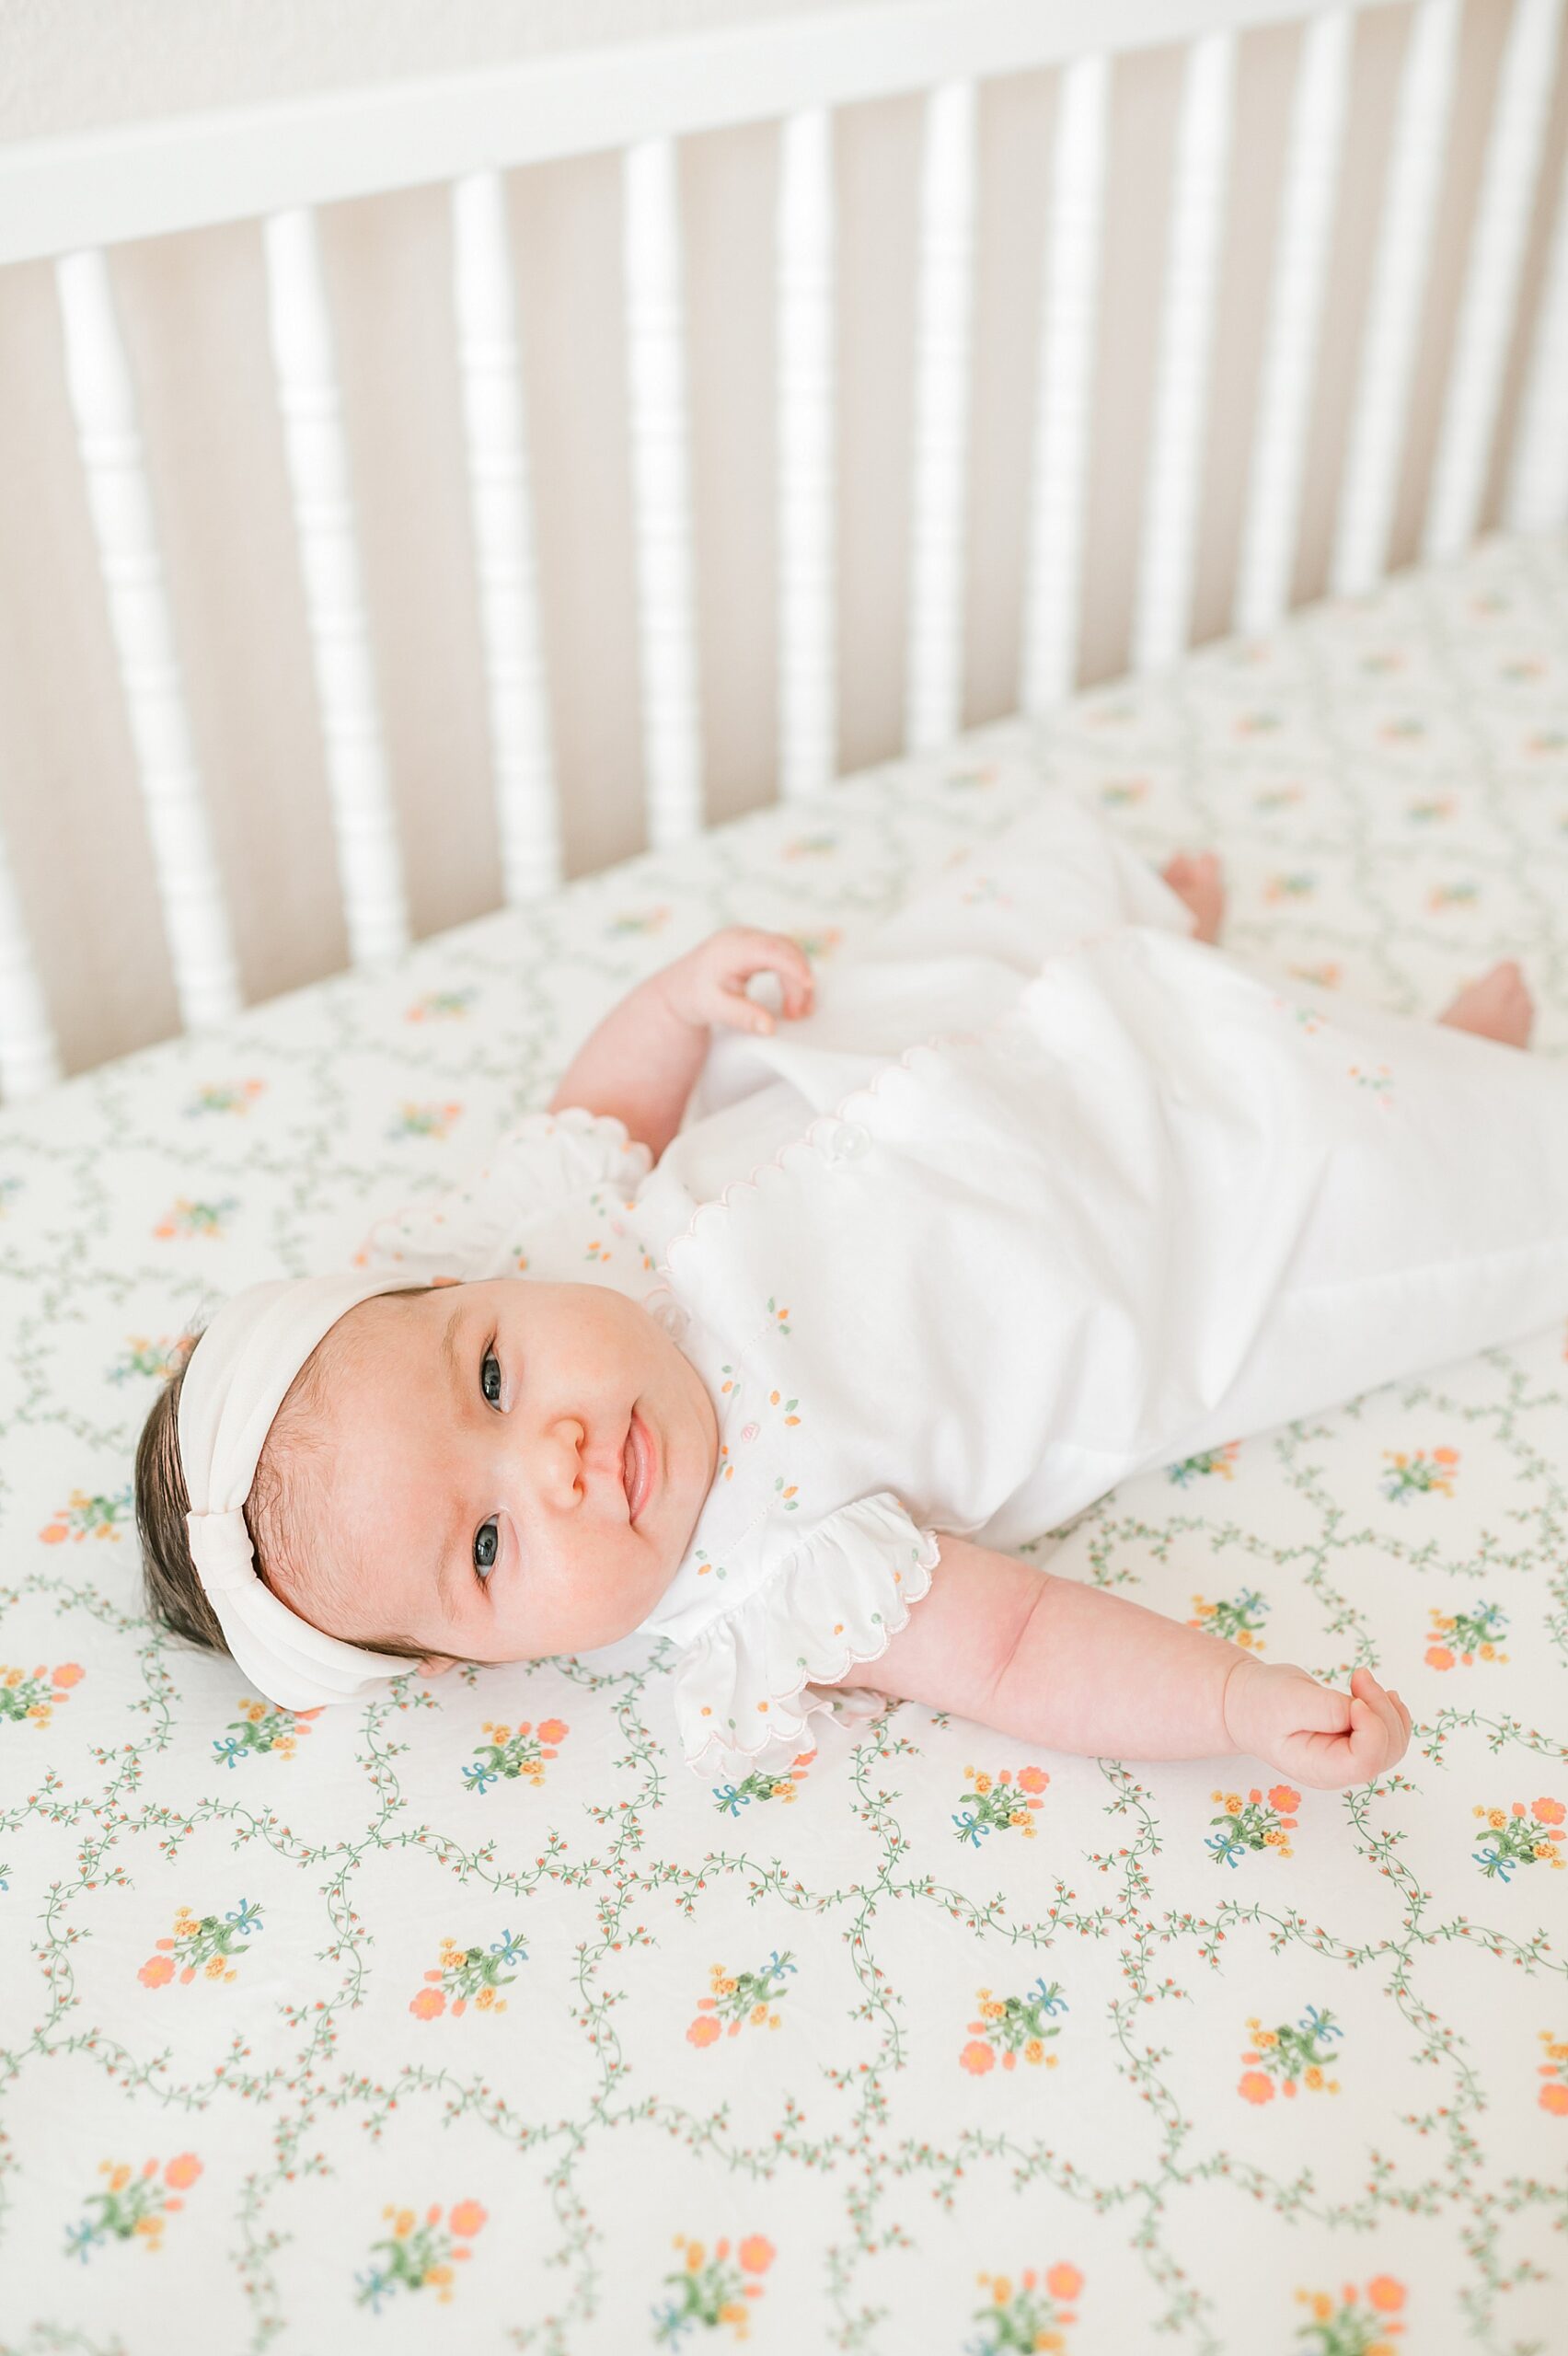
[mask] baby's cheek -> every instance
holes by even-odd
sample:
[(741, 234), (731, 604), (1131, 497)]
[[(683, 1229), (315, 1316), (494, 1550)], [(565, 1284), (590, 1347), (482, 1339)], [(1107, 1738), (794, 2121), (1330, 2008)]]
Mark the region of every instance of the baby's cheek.
[(539, 1655), (550, 1652), (586, 1652), (612, 1644), (635, 1632), (657, 1603), (674, 1576), (674, 1565), (664, 1566), (640, 1548), (639, 1560), (609, 1551), (582, 1564), (554, 1598), (532, 1649)]

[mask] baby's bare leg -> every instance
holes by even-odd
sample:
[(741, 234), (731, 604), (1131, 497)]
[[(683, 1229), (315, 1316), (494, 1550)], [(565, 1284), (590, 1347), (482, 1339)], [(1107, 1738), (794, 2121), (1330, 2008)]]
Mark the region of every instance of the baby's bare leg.
[[(1505, 960), (1460, 991), (1438, 1019), (1442, 1023), (1523, 1049), (1528, 1045), (1535, 1007), (1516, 961)], [(1208, 851), (1194, 854), (1177, 852), (1160, 872), (1162, 879), (1193, 912), (1195, 938), (1212, 944), (1217, 941), (1223, 919), (1226, 897), (1217, 855)]]
[(1161, 878), (1189, 907), (1195, 920), (1195, 938), (1212, 944), (1217, 941), (1224, 913), (1226, 896), (1217, 856), (1211, 851), (1193, 854), (1177, 852), (1161, 871)]
[(1534, 1012), (1533, 1001), (1516, 961), (1503, 960), (1486, 974), (1462, 989), (1438, 1019), (1440, 1022), (1524, 1049), (1528, 1045)]

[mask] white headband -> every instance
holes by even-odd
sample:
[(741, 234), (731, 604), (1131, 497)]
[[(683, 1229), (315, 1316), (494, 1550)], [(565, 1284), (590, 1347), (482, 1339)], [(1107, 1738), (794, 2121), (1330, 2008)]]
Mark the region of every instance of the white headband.
[(182, 1380), (178, 1409), (178, 1442), (190, 1507), (187, 1518), (192, 1558), (233, 1657), (264, 1696), (285, 1708), (301, 1710), (352, 1699), (389, 1676), (408, 1674), (411, 1661), (334, 1638), (306, 1622), (261, 1582), (243, 1510), (267, 1433), (296, 1374), (329, 1327), (361, 1301), (385, 1292), (415, 1288), (428, 1280), (415, 1275), (331, 1274), (257, 1283), (225, 1301), (198, 1340)]

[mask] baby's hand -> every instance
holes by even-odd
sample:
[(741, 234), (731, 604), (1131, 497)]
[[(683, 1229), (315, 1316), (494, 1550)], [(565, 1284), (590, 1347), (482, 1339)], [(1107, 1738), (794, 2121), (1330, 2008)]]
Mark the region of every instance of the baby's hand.
[(1365, 1668), (1353, 1672), (1350, 1696), (1323, 1685), (1294, 1665), (1263, 1662), (1249, 1655), (1235, 1665), (1225, 1692), (1226, 1728), (1235, 1746), (1311, 1788), (1336, 1789), (1368, 1781), (1397, 1764), (1408, 1747), (1412, 1732), (1411, 1715), (1396, 1693), (1386, 1692)]
[(767, 970), (778, 974), (783, 987), (785, 1017), (794, 1018), (811, 1011), (814, 976), (805, 953), (788, 935), (741, 926), (723, 928), (654, 976), (674, 1011), (696, 1028), (717, 1024), (765, 1034), (776, 1027), (772, 1014), (745, 996), (745, 984), (754, 974)]

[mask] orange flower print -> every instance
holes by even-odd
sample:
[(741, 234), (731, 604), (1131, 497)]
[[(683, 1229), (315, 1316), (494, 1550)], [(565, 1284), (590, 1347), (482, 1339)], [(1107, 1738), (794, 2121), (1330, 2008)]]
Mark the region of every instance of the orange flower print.
[(1209, 1602), (1199, 1593), (1192, 1597), (1196, 1611), (1187, 1623), (1260, 1654), (1265, 1649), (1260, 1632), (1268, 1605), (1258, 1592), (1245, 1588), (1238, 1596)]
[(54, 1706), (69, 1701), (71, 1690), (86, 1673), (77, 1663), (63, 1664), (51, 1672), (40, 1663), (29, 1674), (19, 1668), (0, 1664), (0, 1726), (8, 1721), (19, 1723), (29, 1722), (39, 1728), (50, 1725)]
[(1433, 1640), (1424, 1655), (1427, 1665), (1440, 1671), (1454, 1668), (1457, 1657), (1467, 1669), (1478, 1659), (1505, 1664), (1510, 1656), (1497, 1649), (1497, 1639), (1507, 1632), (1507, 1617), (1500, 1605), (1479, 1600), (1468, 1609), (1447, 1615), (1432, 1607), (1429, 1611)]
[(38, 1533), (42, 1543), (59, 1544), (68, 1538), (78, 1544), (88, 1538), (117, 1541), (132, 1517), (132, 1485), (128, 1483), (112, 1495), (87, 1492), (78, 1488), (70, 1491), (68, 1507), (58, 1508), (52, 1522)]
[(472, 986), (458, 989), (438, 989), (425, 992), (405, 1010), (404, 1020), (410, 1023), (462, 1019), (467, 1015), (470, 1005), (478, 993)]
[(978, 2017), (967, 2024), (971, 2039), (959, 2053), (960, 2065), (975, 2077), (987, 2075), (998, 2061), (1005, 2073), (1014, 2071), (1020, 2059), (1029, 2066), (1055, 2067), (1057, 2055), (1046, 2051), (1047, 2043), (1061, 2034), (1052, 2016), (1069, 2009), (1056, 1981), (1047, 1984), (1040, 1978), (1022, 1994), (996, 1999), (987, 1986), (978, 1990)]
[(145, 2160), (138, 2177), (125, 2163), (99, 2162), (99, 2173), (109, 2179), (107, 2187), (87, 2196), (86, 2207), (98, 2211), (67, 2228), (65, 2257), (78, 2257), (85, 2264), (92, 2248), (114, 2240), (138, 2243), (148, 2251), (160, 2249), (167, 2216), (181, 2211), (185, 2204), (181, 2197), (202, 2173), (202, 2163), (189, 2151), (174, 2157), (163, 2167), (161, 2182), (156, 2158)]
[(1481, 1845), (1472, 1854), (1488, 1878), (1499, 1877), (1506, 1884), (1517, 1867), (1543, 1863), (1554, 1869), (1564, 1869), (1563, 1805), (1553, 1796), (1535, 1800), (1528, 1809), (1523, 1802), (1514, 1801), (1508, 1812), (1498, 1807), (1475, 1806), (1471, 1814), (1485, 1820), (1487, 1828), (1477, 1836)]
[(1548, 2058), (1538, 2069), (1543, 2083), (1539, 2095), (1539, 2106), (1551, 2116), (1568, 2119), (1568, 2040), (1555, 2039), (1550, 2031), (1543, 2030), (1539, 2034)]
[(503, 1929), (501, 1938), (485, 1948), (476, 1946), (462, 1947), (450, 1938), (443, 1938), (440, 1967), (424, 1972), (425, 1985), (410, 2001), (409, 2008), (417, 2019), (428, 2021), (442, 2015), (450, 2000), (452, 2017), (461, 2017), (471, 2001), (478, 2010), (500, 2014), (507, 2010), (507, 2000), (497, 1993), (499, 1988), (513, 1983), (518, 1974), (504, 1969), (506, 1964), (528, 1960), (522, 1939)]
[(229, 1722), (228, 1738), (223, 1742), (214, 1738), (213, 1748), (231, 1769), (250, 1756), (276, 1751), (282, 1759), (293, 1757), (297, 1740), (311, 1734), (311, 1721), (320, 1715), (320, 1708), (295, 1713), (268, 1702), (242, 1702), (238, 1718)]
[[(959, 1796), (964, 1814), (952, 1814), (951, 1821), (959, 1828), (955, 1837), (978, 1847), (982, 1838), (993, 1832), (1017, 1829), (1026, 1838), (1035, 1837), (1036, 1829), (1032, 1813), (1044, 1805), (1040, 1795), (1051, 1780), (1046, 1771), (1037, 1767), (1022, 1770), (1016, 1784), (1009, 1770), (1003, 1770), (996, 1777), (967, 1765), (964, 1776), (974, 1782), (974, 1791)], [(1026, 1784), (1021, 1779), (1026, 1773), (1031, 1779)]]
[(1342, 2037), (1343, 2031), (1334, 2023), (1332, 2013), (1309, 2004), (1305, 2016), (1297, 2024), (1282, 2023), (1265, 2029), (1257, 2015), (1248, 2019), (1252, 2047), (1242, 2054), (1244, 2068), (1237, 2091), (1247, 2101), (1260, 2108), (1273, 2100), (1276, 2093), (1292, 2099), (1302, 2087), (1310, 2092), (1339, 2092), (1339, 2080), (1325, 2077), (1324, 2068), (1331, 2059), (1329, 2040)]
[(258, 1098), (266, 1091), (267, 1082), (258, 1078), (249, 1078), (239, 1083), (200, 1083), (193, 1099), (184, 1106), (187, 1117), (196, 1117), (206, 1112), (248, 1114)]
[(1424, 1450), (1417, 1450), (1412, 1461), (1405, 1452), (1384, 1449), (1382, 1453), (1391, 1461), (1394, 1469), (1381, 1476), (1380, 1484), (1387, 1498), (1407, 1505), (1413, 1496), (1435, 1492), (1452, 1497), (1454, 1471), (1458, 1461), (1458, 1452), (1449, 1448), (1435, 1449), (1429, 1460)]
[(782, 2015), (769, 2008), (785, 1997), (784, 1978), (798, 1971), (790, 1952), (773, 1949), (767, 1962), (756, 1969), (729, 1976), (719, 1963), (710, 1967), (710, 1992), (698, 2000), (698, 2016), (686, 2030), (686, 2039), (700, 2050), (714, 2044), (725, 2030), (732, 2038), (739, 2035), (743, 2027), (778, 2028)]
[(476, 2200), (467, 2199), (454, 2204), (444, 2229), (440, 2203), (431, 2204), (421, 2222), (410, 2208), (398, 2209), (389, 2204), (382, 2210), (383, 2221), (391, 2223), (391, 2233), (372, 2245), (369, 2270), (355, 2275), (358, 2305), (369, 2304), (373, 2313), (379, 2314), (382, 2300), (401, 2291), (412, 2292), (426, 2287), (434, 2288), (439, 2304), (450, 2303), (456, 2277), (455, 2268), (473, 2256), (467, 2246), (487, 2223), (487, 2212)]
[(1212, 1448), (1168, 1465), (1166, 1471), (1168, 1480), (1174, 1484), (1187, 1487), (1194, 1479), (1218, 1475), (1229, 1480), (1234, 1478), (1235, 1463), (1242, 1443), (1230, 1441)]
[[(713, 1787), (717, 1811), (737, 1817), (744, 1807), (776, 1802), (788, 1805), (795, 1800), (799, 1785), (803, 1782), (816, 1755), (815, 1748), (796, 1754), (788, 1771), (754, 1768), (738, 1784), (732, 1780)], [(834, 1634), (841, 1633), (841, 1627), (836, 1627)]]
[(225, 1196), (211, 1202), (178, 1197), (171, 1212), (167, 1212), (152, 1231), (156, 1240), (169, 1240), (179, 1236), (204, 1235), (221, 1240), (225, 1233), (221, 1221), (239, 1207), (239, 1199), (234, 1196)]
[(393, 1122), (384, 1133), (388, 1138), (397, 1140), (409, 1136), (431, 1137), (444, 1139), (454, 1123), (463, 1111), (462, 1103), (456, 1102), (415, 1103), (405, 1100), (399, 1107), (400, 1118)]
[(1269, 1850), (1285, 1858), (1294, 1854), (1286, 1835), (1297, 1828), (1297, 1819), (1293, 1812), (1299, 1805), (1299, 1795), (1284, 1784), (1272, 1787), (1266, 1804), (1261, 1788), (1252, 1787), (1244, 1802), (1240, 1794), (1216, 1789), (1210, 1796), (1223, 1804), (1224, 1813), (1210, 1819), (1219, 1830), (1205, 1842), (1217, 1863), (1223, 1862), (1235, 1870), (1245, 1853)]
[(973, 2314), (994, 2336), (986, 2342), (965, 2341), (977, 2356), (1002, 2356), (1002, 2351), (1015, 2350), (1064, 2350), (1066, 2345), (1061, 2327), (1077, 2322), (1077, 2314), (1069, 2303), (1080, 2297), (1085, 2279), (1081, 2270), (1068, 2262), (1057, 2262), (1046, 2270), (1043, 2281), (1034, 2268), (1022, 2269), (1016, 2283), (1009, 2275), (977, 2274), (976, 2281), (987, 2293), (986, 2304)]
[(1296, 2299), (1309, 2307), (1314, 2321), (1297, 2338), (1312, 2337), (1316, 2356), (1395, 2356), (1393, 2339), (1406, 2329), (1401, 2322), (1380, 2320), (1395, 2315), (1405, 2303), (1406, 2289), (1390, 2276), (1378, 2275), (1367, 2284), (1365, 2306), (1355, 2284), (1343, 2284), (1338, 2301), (1329, 2292), (1297, 2289)]
[(476, 1748), (479, 1763), (462, 1769), (463, 1781), (469, 1791), (479, 1795), (496, 1781), (527, 1779), (537, 1788), (545, 1781), (545, 1762), (558, 1757), (558, 1748), (570, 1730), (564, 1723), (552, 1716), (533, 1728), (530, 1722), (521, 1722), (516, 1727), (483, 1721), (482, 1731), (491, 1738)]
[(674, 2293), (662, 2307), (654, 2307), (655, 2345), (675, 2345), (698, 2323), (713, 2331), (721, 2326), (731, 2327), (738, 2343), (747, 2339), (751, 2311), (746, 2303), (761, 2299), (767, 2287), (758, 2280), (745, 2281), (744, 2277), (765, 2275), (778, 2255), (772, 2243), (759, 2232), (744, 2236), (732, 2253), (729, 2236), (720, 2237), (709, 2259), (705, 2244), (676, 2235), (671, 2246), (685, 2254), (679, 2269), (662, 2279)]
[(236, 1908), (221, 1916), (210, 1913), (198, 1919), (187, 1906), (180, 1906), (173, 1921), (172, 1934), (155, 1942), (159, 1952), (141, 1966), (136, 1977), (144, 1986), (153, 1990), (169, 1984), (178, 1970), (181, 1984), (189, 1984), (200, 1974), (210, 1981), (234, 1981), (237, 1975), (233, 1966), (249, 1951), (236, 1945), (261, 1927), (260, 1908), (241, 1898)]

